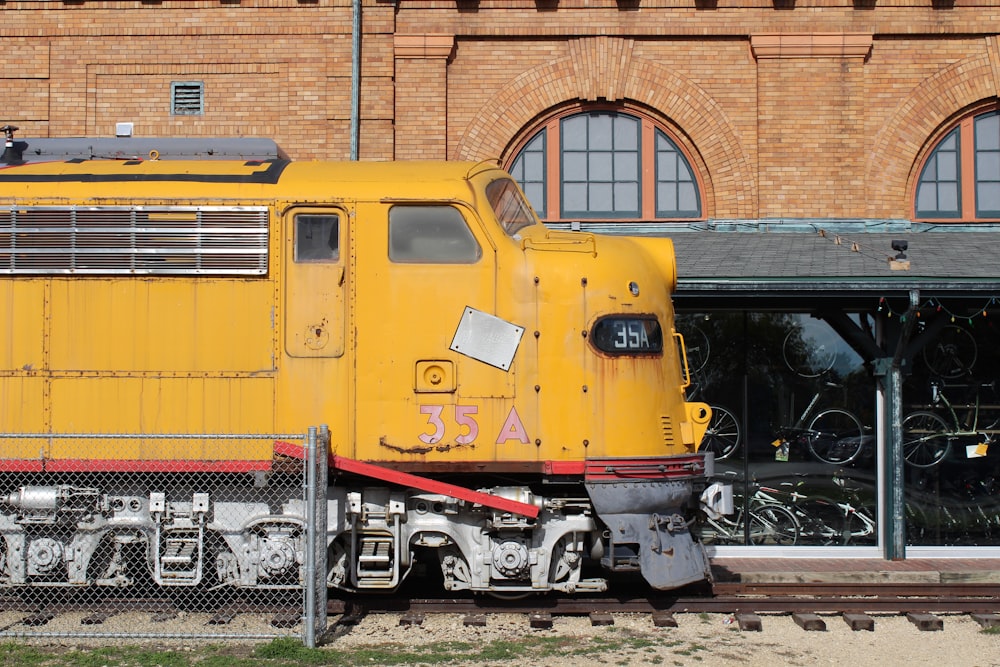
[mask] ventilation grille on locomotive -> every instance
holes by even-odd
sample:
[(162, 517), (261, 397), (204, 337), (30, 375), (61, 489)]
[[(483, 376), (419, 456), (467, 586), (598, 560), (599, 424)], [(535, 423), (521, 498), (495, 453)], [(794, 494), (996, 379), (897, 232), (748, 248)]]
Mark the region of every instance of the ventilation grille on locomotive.
[(195, 274), (220, 275), (265, 275), (268, 268), (268, 209), (264, 207), (10, 207), (0, 218), (0, 274), (182, 275)]
[(670, 415), (661, 415), (660, 419), (664, 445), (671, 446), (675, 444), (674, 427)]

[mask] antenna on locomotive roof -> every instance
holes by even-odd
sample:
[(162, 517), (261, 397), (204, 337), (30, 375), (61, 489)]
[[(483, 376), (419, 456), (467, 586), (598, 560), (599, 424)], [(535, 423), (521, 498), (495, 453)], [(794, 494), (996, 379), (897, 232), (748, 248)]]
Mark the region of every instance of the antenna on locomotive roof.
[(5, 134), (5, 142), (3, 154), (0, 157), (0, 163), (13, 164), (23, 164), (22, 150), (15, 145), (13, 133), (20, 128), (10, 125), (4, 125), (0, 130)]

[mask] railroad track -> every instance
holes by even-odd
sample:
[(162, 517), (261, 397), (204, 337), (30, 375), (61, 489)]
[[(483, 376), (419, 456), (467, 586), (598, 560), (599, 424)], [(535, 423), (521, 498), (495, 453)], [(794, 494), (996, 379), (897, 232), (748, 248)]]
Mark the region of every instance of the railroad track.
[[(983, 626), (1000, 626), (1000, 585), (944, 584), (887, 584), (761, 583), (717, 582), (711, 591), (687, 594), (668, 594), (640, 590), (612, 595), (583, 597), (541, 596), (506, 601), (489, 597), (421, 597), (400, 595), (330, 599), (327, 606), (332, 632), (341, 632), (370, 614), (399, 614), (401, 624), (419, 624), (428, 614), (464, 614), (466, 625), (485, 625), (490, 614), (525, 614), (533, 627), (551, 627), (554, 616), (589, 616), (594, 625), (613, 624), (613, 614), (648, 614), (656, 627), (673, 625), (673, 614), (698, 613), (730, 614), (743, 630), (761, 630), (760, 614), (791, 614), (805, 629), (818, 629), (825, 622), (816, 615), (841, 615), (854, 629), (870, 629), (874, 622), (868, 614), (905, 614), (922, 629), (940, 629), (941, 620), (933, 614), (970, 614)], [(183, 605), (168, 598), (107, 598), (99, 600), (65, 600), (42, 604), (28, 604), (23, 598), (0, 596), (0, 611), (8, 613), (8, 622), (0, 626), (0, 633), (46, 632), (47, 625), (60, 615), (83, 612), (81, 632), (98, 634), (105, 621), (119, 614), (138, 612), (147, 615), (150, 624), (169, 632), (170, 622), (187, 611)], [(278, 601), (225, 600), (212, 607), (201, 607), (197, 610), (206, 615), (205, 625), (226, 626), (242, 614), (269, 618), (269, 625), (275, 628), (294, 628), (301, 620), (300, 602), (291, 597)]]

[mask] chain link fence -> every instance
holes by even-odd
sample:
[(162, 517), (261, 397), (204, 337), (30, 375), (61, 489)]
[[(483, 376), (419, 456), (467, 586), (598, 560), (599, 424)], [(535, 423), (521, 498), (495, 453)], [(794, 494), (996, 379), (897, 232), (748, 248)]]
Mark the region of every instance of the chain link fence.
[[(182, 639), (268, 639), (299, 636), (311, 648), (326, 628), (327, 464), (328, 430), (311, 426), (307, 434), (0, 434), (0, 443), (36, 439), (84, 439), (98, 455), (84, 460), (0, 459), (0, 638), (35, 637)], [(268, 440), (303, 443), (301, 452), (262, 462), (116, 460), (116, 444), (123, 440), (214, 441)]]

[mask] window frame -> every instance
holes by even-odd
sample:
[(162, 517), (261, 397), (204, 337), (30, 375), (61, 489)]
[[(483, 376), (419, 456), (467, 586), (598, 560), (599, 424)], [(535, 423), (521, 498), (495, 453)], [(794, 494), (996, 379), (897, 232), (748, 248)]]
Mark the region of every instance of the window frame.
[[(543, 210), (536, 209), (539, 218), (548, 223), (566, 223), (580, 221), (595, 223), (679, 222), (688, 223), (707, 219), (706, 196), (701, 163), (693, 159), (693, 154), (676, 129), (648, 113), (631, 105), (599, 105), (574, 105), (558, 110), (525, 130), (511, 146), (504, 164), (524, 190), (522, 182), (518, 177), (518, 160), (526, 148), (539, 138), (543, 142), (544, 160), (545, 164)], [(561, 129), (563, 120), (572, 116), (593, 113), (618, 114), (636, 118), (639, 124), (639, 209), (637, 217), (598, 213), (564, 215), (562, 166), (563, 159)], [(698, 211), (670, 211), (671, 215), (661, 215), (657, 194), (658, 178), (656, 141), (659, 135), (664, 136), (676, 150), (676, 155), (684, 161), (692, 177)]]
[[(910, 211), (914, 221), (949, 223), (995, 222), (1000, 220), (1000, 210), (981, 210), (979, 198), (979, 152), (976, 146), (976, 122), (994, 115), (1000, 124), (1000, 112), (993, 106), (986, 107), (980, 106), (944, 127), (928, 142), (929, 148), (921, 160), (910, 193)], [(956, 138), (957, 186), (958, 212), (920, 210), (918, 198), (928, 170), (939, 154), (942, 144), (955, 134)], [(1000, 172), (987, 182), (1000, 184)], [(991, 152), (1000, 152), (1000, 148), (993, 148)]]

